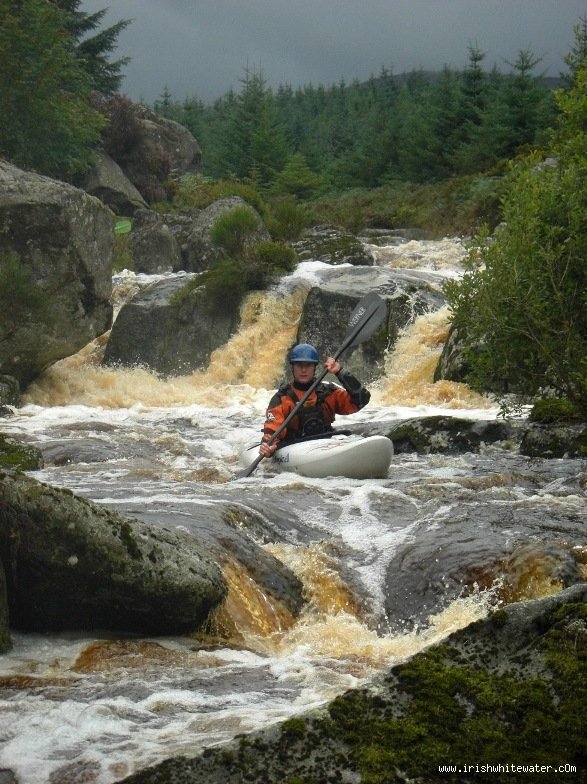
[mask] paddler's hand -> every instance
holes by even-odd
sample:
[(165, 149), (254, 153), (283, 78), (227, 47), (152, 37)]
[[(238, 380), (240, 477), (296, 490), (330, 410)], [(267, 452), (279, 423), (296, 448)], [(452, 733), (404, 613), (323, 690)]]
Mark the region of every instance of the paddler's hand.
[(325, 360), (324, 365), (327, 371), (335, 375), (336, 375), (342, 370), (342, 366), (337, 360), (332, 357), (329, 357)]
[(265, 458), (270, 457), (273, 455), (277, 448), (277, 441), (271, 444), (265, 443), (267, 442), (262, 442), (259, 449), (259, 453)]

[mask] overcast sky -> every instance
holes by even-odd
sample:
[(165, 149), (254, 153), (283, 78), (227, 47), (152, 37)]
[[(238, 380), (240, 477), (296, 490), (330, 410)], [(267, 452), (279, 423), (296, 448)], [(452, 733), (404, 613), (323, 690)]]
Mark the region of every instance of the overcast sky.
[(120, 91), (136, 101), (154, 102), (167, 86), (176, 100), (195, 96), (208, 103), (232, 88), (238, 91), (246, 67), (263, 74), (269, 85), (330, 85), (341, 81), (364, 80), (386, 68), (396, 74), (414, 69), (439, 70), (445, 65), (460, 69), (467, 64), (469, 46), (476, 46), (487, 54), (483, 65), (506, 72), (521, 50), (529, 49), (542, 60), (535, 70), (556, 77), (565, 67), (563, 59), (574, 43), (573, 27), (587, 14), (587, 0), (82, 0), (79, 9), (90, 13), (108, 7), (104, 25), (129, 17), (133, 22), (120, 34), (115, 57), (131, 56)]

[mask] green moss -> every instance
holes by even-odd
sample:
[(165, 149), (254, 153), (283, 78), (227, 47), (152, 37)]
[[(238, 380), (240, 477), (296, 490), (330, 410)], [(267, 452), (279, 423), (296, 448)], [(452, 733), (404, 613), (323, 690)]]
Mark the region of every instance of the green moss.
[(535, 401), (529, 416), (529, 421), (545, 424), (562, 423), (566, 423), (581, 420), (581, 412), (578, 406), (571, 401), (565, 398), (548, 398)]
[(286, 720), (281, 726), (282, 734), (292, 739), (301, 738), (306, 734), (307, 728), (306, 722), (300, 718), (293, 717), (293, 718)]
[(35, 448), (31, 446), (16, 443), (0, 434), (0, 466), (12, 469), (18, 469), (22, 471), (37, 470), (43, 467), (43, 460), (39, 451)]
[(119, 532), (119, 536), (127, 551), (132, 558), (139, 559), (142, 557), (140, 549), (136, 541), (132, 527), (127, 521), (120, 523)]
[[(418, 780), (452, 782), (462, 781), (462, 776), (439, 773), (438, 765), (489, 763), (493, 764), (554, 765), (563, 761), (583, 770), (587, 752), (585, 717), (587, 698), (587, 605), (564, 606), (553, 616), (547, 628), (534, 644), (545, 661), (545, 677), (522, 677), (507, 673), (499, 675), (492, 671), (462, 663), (462, 656), (449, 645), (438, 646), (395, 669), (399, 689), (407, 698), (399, 716), (394, 714), (391, 704), (367, 692), (352, 692), (337, 699), (330, 706), (330, 721), (324, 728), (329, 736), (343, 740), (352, 750), (353, 767), (357, 768), (364, 784), (382, 784), (414, 777)], [(493, 772), (491, 782), (521, 782), (504, 768), (504, 772)], [(576, 774), (560, 773), (556, 781), (568, 782), (577, 780)], [(488, 774), (472, 771), (466, 780), (481, 781)], [(391, 771), (401, 771), (406, 778), (394, 777)]]

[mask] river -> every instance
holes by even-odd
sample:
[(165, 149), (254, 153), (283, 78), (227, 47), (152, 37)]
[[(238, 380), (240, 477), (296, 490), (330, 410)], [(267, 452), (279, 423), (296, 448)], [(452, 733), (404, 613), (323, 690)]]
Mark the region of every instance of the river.
[[(227, 605), (216, 618), (216, 635), (157, 639), (116, 638), (109, 634), (13, 634), (14, 649), (0, 659), (0, 768), (13, 770), (20, 784), (110, 784), (137, 770), (177, 754), (192, 755), (209, 746), (315, 707), (482, 617), (501, 602), (555, 593), (585, 568), (585, 460), (534, 461), (503, 445), (472, 454), (395, 455), (387, 478), (365, 481), (308, 479), (274, 473), (263, 463), (250, 478), (233, 481), (239, 446), (258, 437), (265, 407), (277, 380), (286, 350), (293, 340), (305, 293), (319, 278), (321, 263), (307, 261), (273, 294), (250, 297), (240, 333), (215, 355), (207, 371), (165, 381), (142, 369), (113, 369), (99, 366), (104, 338), (51, 368), (27, 390), (24, 405), (1, 428), (40, 447), (47, 465), (33, 476), (136, 518), (188, 530), (197, 511), (227, 502), (256, 512), (264, 522), (266, 547), (303, 579), (308, 604), (295, 624), (281, 616), (254, 583), (236, 567), (225, 574), (230, 587)], [(476, 419), (495, 419), (496, 404), (461, 385), (431, 380), (447, 332), (448, 312), (440, 310), (417, 319), (390, 353), (385, 375), (373, 386), (370, 406), (345, 421), (370, 424), (441, 412)], [(435, 242), (407, 242), (374, 249), (378, 265), (424, 270), (439, 277), (461, 273), (462, 243), (449, 239)], [(148, 279), (125, 272), (114, 279), (119, 304)]]

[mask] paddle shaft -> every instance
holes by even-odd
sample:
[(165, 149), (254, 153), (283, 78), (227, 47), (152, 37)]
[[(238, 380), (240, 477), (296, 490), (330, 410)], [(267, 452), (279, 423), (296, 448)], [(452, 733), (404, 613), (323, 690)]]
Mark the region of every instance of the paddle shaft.
[[(291, 411), (280, 426), (265, 443), (272, 444), (286, 427), (315, 389), (321, 382), (329, 371), (325, 368), (314, 380), (310, 386)], [(356, 327), (345, 339), (343, 343), (333, 357), (336, 361), (342, 354), (365, 328), (368, 323), (379, 311), (375, 310), (362, 322), (360, 318)], [(260, 462), (265, 458), (260, 453), (255, 459), (244, 471), (240, 472), (239, 477), (247, 477), (254, 471)]]

